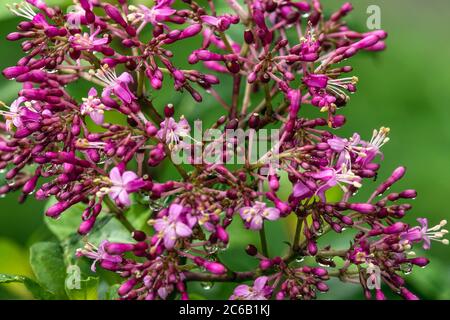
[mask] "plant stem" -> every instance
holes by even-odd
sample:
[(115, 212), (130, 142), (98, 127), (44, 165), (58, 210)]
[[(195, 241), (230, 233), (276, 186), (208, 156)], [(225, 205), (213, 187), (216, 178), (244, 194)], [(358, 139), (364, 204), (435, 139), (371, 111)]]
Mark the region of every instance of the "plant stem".
[(138, 74), (137, 94), (138, 97), (142, 97), (144, 92), (144, 83), (145, 75), (144, 70), (141, 69)]
[(153, 103), (148, 99), (143, 96), (139, 98), (139, 101), (142, 107), (143, 113), (149, 116), (152, 121), (157, 125), (159, 126), (163, 119), (153, 105)]
[(295, 232), (292, 247), (292, 251), (295, 252), (297, 251), (299, 247), (299, 243), (301, 231), (302, 230), (303, 220), (302, 218), (298, 218)]
[(261, 230), (259, 231), (261, 246), (262, 252), (265, 257), (269, 257), (269, 255), (265, 230), (264, 222), (263, 222)]
[(271, 102), (272, 97), (269, 85), (266, 83), (264, 84), (265, 98), (265, 112), (267, 117), (271, 117), (273, 113), (272, 104), (272, 100)]
[(136, 230), (128, 220), (125, 216), (123, 210), (122, 210), (113, 203), (110, 198), (106, 197), (102, 199), (109, 209), (111, 213), (115, 214), (114, 215), (118, 220), (128, 231), (133, 232)]

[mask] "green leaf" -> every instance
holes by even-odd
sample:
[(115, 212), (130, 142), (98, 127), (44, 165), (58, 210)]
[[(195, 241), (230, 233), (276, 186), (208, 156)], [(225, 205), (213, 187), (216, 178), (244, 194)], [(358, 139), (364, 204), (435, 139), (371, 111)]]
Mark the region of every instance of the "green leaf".
[(67, 299), (65, 288), (66, 268), (63, 255), (63, 250), (59, 244), (52, 242), (39, 242), (30, 247), (30, 263), (34, 273), (39, 283), (59, 299)]
[(23, 283), (24, 279), (24, 277), (15, 275), (0, 274), (0, 282), (1, 284), (6, 283), (11, 283), (16, 282)]
[[(62, 214), (59, 219), (54, 219), (49, 217), (45, 217), (45, 222), (48, 227), (53, 234), (61, 241), (65, 240), (69, 237), (77, 233), (78, 228), (82, 221), (81, 217), (82, 213), (86, 206), (85, 204), (79, 203), (71, 207)], [(53, 199), (48, 201), (45, 208), (45, 211), (51, 206), (57, 202)]]
[(50, 300), (55, 298), (55, 296), (46, 290), (42, 287), (36, 282), (35, 281), (23, 276), (15, 275), (0, 274), (0, 284), (13, 283), (23, 283), (28, 290), (30, 291), (34, 298), (39, 299), (46, 300)]
[(98, 300), (98, 293), (99, 277), (89, 277), (85, 280), (81, 280), (78, 285), (80, 287), (73, 287), (73, 289), (69, 289), (67, 285), (67, 278), (66, 281), (66, 290), (68, 297), (72, 300)]
[(115, 284), (111, 286), (110, 286), (105, 295), (105, 299), (108, 300), (117, 300), (119, 297), (118, 292), (117, 292), (120, 286), (120, 284)]
[[(137, 199), (125, 214), (126, 218), (129, 220), (133, 227), (137, 229), (138, 230), (144, 230), (148, 225), (147, 226), (147, 221), (149, 220), (151, 212), (149, 207), (139, 203)], [(137, 198), (135, 196), (134, 199), (135, 199)]]
[(25, 278), (23, 283), (26, 287), (36, 299), (43, 300), (55, 300), (56, 296), (50, 292), (48, 291), (35, 281), (28, 278)]

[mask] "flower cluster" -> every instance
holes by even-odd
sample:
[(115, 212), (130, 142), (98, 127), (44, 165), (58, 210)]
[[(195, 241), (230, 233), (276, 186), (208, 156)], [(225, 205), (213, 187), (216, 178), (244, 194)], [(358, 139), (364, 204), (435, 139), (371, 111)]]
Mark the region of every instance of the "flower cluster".
[[(416, 190), (387, 191), (405, 175), (405, 167), (398, 167), (388, 179), (380, 184), (366, 202), (355, 201), (354, 196), (367, 180), (377, 178), (382, 146), (389, 141), (389, 128), (374, 130), (372, 138), (365, 140), (356, 133), (350, 138), (335, 135), (347, 120), (339, 112), (349, 101), (358, 81), (347, 61), (360, 51), (384, 51), (387, 33), (382, 30), (355, 32), (343, 21), (353, 6), (347, 2), (331, 15), (326, 15), (319, 0), (247, 0), (244, 6), (237, 0), (210, 1), (204, 6), (193, 0), (157, 0), (135, 6), (121, 0), (114, 4), (96, 0), (76, 0), (72, 10), (66, 13), (39, 0), (28, 0), (10, 7), (11, 12), (25, 19), (6, 37), (11, 41), (20, 41), (24, 54), (17, 64), (3, 70), (4, 77), (23, 84), (17, 99), (8, 106), (4, 103), (0, 112), (4, 119), (0, 124), (0, 169), (5, 169), (8, 183), (0, 188), (0, 194), (21, 190), (20, 202), (32, 194), (37, 200), (57, 199), (45, 214), (56, 219), (75, 204), (83, 203), (78, 232), (88, 237), (101, 213), (115, 215), (133, 235), (135, 242), (89, 244), (77, 251), (77, 256), (94, 260), (93, 271), (97, 265), (120, 275), (125, 280), (117, 292), (122, 299), (144, 299), (189, 298), (186, 284), (191, 281), (255, 282), (252, 286), (241, 284), (236, 287), (231, 299), (314, 299), (317, 292), (328, 292), (327, 280), (334, 276), (345, 282), (360, 283), (366, 295), (370, 299), (370, 269), (377, 266), (382, 284), (376, 288), (376, 299), (384, 299), (383, 290), (390, 289), (407, 299), (417, 298), (407, 288), (401, 272), (413, 265), (426, 266), (427, 258), (411, 257), (411, 246), (420, 242), (428, 250), (432, 239), (446, 244), (444, 222), (429, 229), (427, 219), (419, 219), (421, 227), (399, 222), (412, 207), (403, 200), (416, 198)], [(191, 126), (184, 116), (176, 117), (175, 112), (183, 113), (182, 106), (155, 106), (150, 96), (159, 90), (187, 93), (199, 104), (208, 94), (220, 105), (217, 121), (210, 127), (224, 133), (228, 130), (250, 129), (257, 133), (270, 125), (279, 128), (278, 153), (272, 149), (255, 162), (249, 161), (250, 153), (245, 153), (245, 163), (237, 167), (220, 161), (202, 161), (208, 148), (219, 145), (220, 149), (239, 149), (235, 140), (198, 141), (190, 136)], [(236, 219), (243, 220), (243, 227), (261, 234), (260, 250), (251, 244), (246, 249), (248, 255), (259, 261), (258, 269), (242, 272), (229, 271), (212, 247), (227, 247), (232, 234), (226, 230)], [(298, 224), (287, 255), (269, 256), (264, 224), (294, 215)], [(140, 199), (150, 199), (163, 205), (148, 209), (148, 229), (136, 230), (123, 214)], [(346, 229), (357, 231), (349, 248), (334, 248), (321, 242), (321, 236), (330, 231), (341, 233)], [(178, 66), (172, 49), (188, 42), (200, 46), (182, 58), (186, 63)], [(169, 164), (179, 175), (179, 179), (163, 181), (153, 169)], [(70, 94), (71, 86), (81, 81), (89, 83), (91, 88), (80, 101)], [(171, 157), (175, 151), (200, 149), (200, 156), (190, 154), (183, 166)], [(214, 88), (222, 81), (231, 81), (230, 95), (222, 95)], [(314, 118), (305, 118), (300, 108), (314, 108), (318, 115)], [(305, 255), (323, 266), (299, 262)], [(126, 116), (125, 124), (106, 115)], [(342, 258), (343, 266), (337, 267), (332, 258)], [(340, 199), (330, 195), (330, 190), (340, 192)], [(226, 13), (218, 6), (224, 3), (230, 8)], [(229, 159), (227, 152), (217, 159)], [(289, 194), (285, 199), (281, 194), (281, 189)], [(281, 184), (281, 177), (287, 177), (288, 182)], [(253, 105), (255, 97), (262, 101)]]

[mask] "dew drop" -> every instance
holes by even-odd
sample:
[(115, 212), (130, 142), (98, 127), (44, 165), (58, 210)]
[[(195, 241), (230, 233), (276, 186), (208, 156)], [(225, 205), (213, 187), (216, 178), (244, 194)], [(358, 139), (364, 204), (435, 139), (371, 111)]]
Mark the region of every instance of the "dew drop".
[(404, 275), (408, 275), (412, 272), (413, 266), (411, 263), (404, 263), (406, 264), (402, 264), (400, 267), (401, 270)]
[(218, 247), (219, 250), (223, 252), (227, 250), (229, 248), (229, 244), (220, 244)]
[(211, 290), (213, 288), (214, 284), (211, 282), (201, 282), (201, 285), (204, 290)]
[(208, 244), (204, 246), (204, 248), (207, 252), (207, 253), (211, 255), (217, 253), (217, 252), (219, 249), (220, 248), (216, 245), (212, 245)]
[(298, 257), (294, 260), (298, 263), (300, 263), (304, 261), (305, 259), (305, 257), (304, 256), (300, 256)]

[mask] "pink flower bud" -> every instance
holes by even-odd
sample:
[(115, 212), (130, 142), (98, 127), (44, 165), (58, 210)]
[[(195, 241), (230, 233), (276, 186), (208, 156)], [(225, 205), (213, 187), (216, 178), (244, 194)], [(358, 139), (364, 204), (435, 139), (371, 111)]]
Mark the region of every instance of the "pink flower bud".
[(203, 266), (205, 267), (205, 269), (212, 273), (217, 274), (222, 274), (226, 273), (227, 270), (226, 269), (222, 264), (216, 262), (212, 262), (206, 261)]

